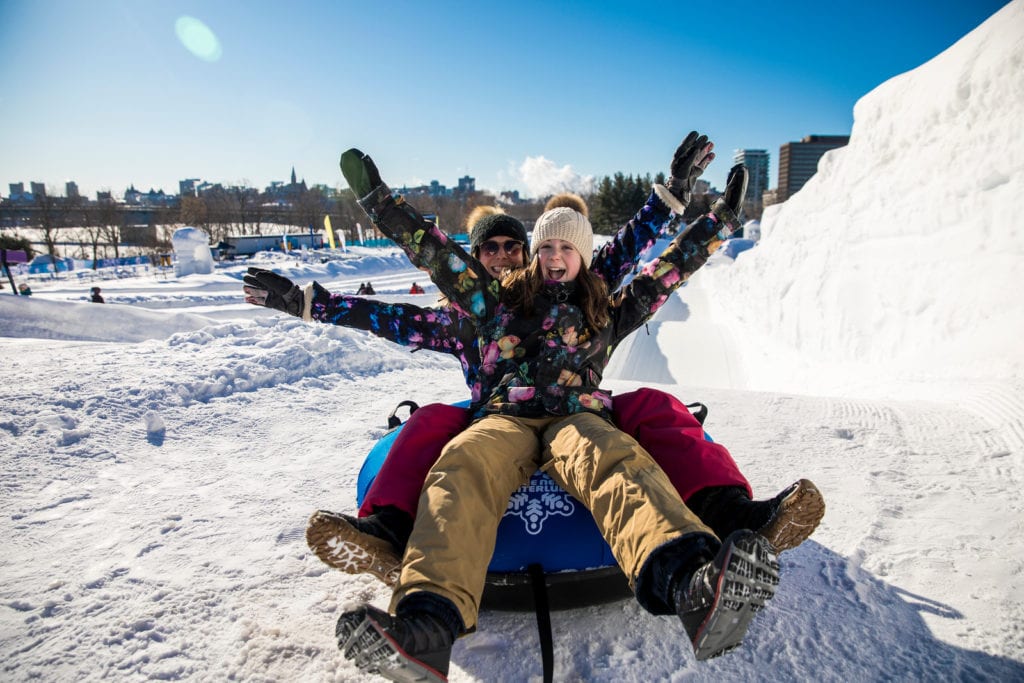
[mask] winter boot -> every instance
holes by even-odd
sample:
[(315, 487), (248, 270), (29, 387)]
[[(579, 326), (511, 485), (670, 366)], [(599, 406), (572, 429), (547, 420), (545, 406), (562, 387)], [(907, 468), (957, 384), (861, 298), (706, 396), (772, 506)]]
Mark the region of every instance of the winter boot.
[(455, 634), (441, 618), (427, 611), (411, 611), (400, 616), (394, 616), (369, 605), (342, 614), (337, 624), (336, 635), (338, 645), (344, 656), (365, 672), (378, 674), (390, 680), (410, 683), (446, 681)]
[(813, 533), (825, 514), (825, 504), (822, 494), (810, 480), (801, 479), (788, 487), (771, 500), (772, 510), (768, 521), (757, 529), (759, 534), (763, 536), (779, 551), (791, 549), (799, 545)]
[(778, 551), (791, 549), (799, 545), (811, 535), (824, 515), (825, 505), (822, 496), (813, 483), (805, 478), (789, 486), (772, 499), (752, 501), (743, 487), (711, 487), (700, 490), (687, 500), (687, 504), (701, 520), (722, 539), (738, 529), (754, 529), (767, 538)]
[(672, 588), (675, 608), (692, 643), (697, 660), (704, 660), (721, 655), (740, 645), (752, 619), (774, 595), (779, 579), (779, 569), (776, 552), (763, 536), (748, 530), (740, 530), (729, 536), (714, 559), (687, 576), (681, 577)]
[(311, 516), (306, 531), (307, 544), (325, 564), (351, 574), (371, 573), (389, 586), (394, 586), (397, 581), (401, 566), (401, 560), (412, 528), (413, 520), (407, 513), (393, 506), (382, 506), (374, 509), (374, 513), (362, 518), (320, 510)]

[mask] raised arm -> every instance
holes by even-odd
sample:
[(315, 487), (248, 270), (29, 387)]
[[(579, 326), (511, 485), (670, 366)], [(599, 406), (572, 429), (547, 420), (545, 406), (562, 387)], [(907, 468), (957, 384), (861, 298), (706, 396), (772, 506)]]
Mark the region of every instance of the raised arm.
[(428, 221), (401, 197), (393, 197), (390, 188), (383, 183), (372, 160), (358, 150), (350, 149), (342, 155), (340, 163), (343, 175), (359, 199), (359, 203), (370, 219), (383, 233), (406, 250), (417, 267), (427, 268), (432, 280), (453, 306), (475, 319), (488, 319), (498, 302), (499, 282), (491, 277), (479, 262), (446, 235), (433, 223)]
[(613, 301), (612, 323), (615, 327), (614, 341), (619, 341), (647, 321), (667, 300), (669, 295), (685, 283), (739, 226), (737, 211), (746, 190), (747, 178), (746, 168), (738, 164), (730, 170), (724, 195), (716, 201), (710, 213), (697, 219), (679, 232), (665, 251), (657, 258), (645, 266), (644, 270), (625, 287)]
[(690, 199), (695, 182), (714, 158), (713, 145), (706, 136), (692, 130), (676, 149), (670, 168), (670, 177), (666, 186), (655, 184), (644, 206), (596, 254), (590, 269), (605, 281), (611, 291), (615, 291), (621, 283), (632, 271), (640, 257), (641, 253), (653, 245), (665, 228), (674, 224), (673, 215), (681, 217)]

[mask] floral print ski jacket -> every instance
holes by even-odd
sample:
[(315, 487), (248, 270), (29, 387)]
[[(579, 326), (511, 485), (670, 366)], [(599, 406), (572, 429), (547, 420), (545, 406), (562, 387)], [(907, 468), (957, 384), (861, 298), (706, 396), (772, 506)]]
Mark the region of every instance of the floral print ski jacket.
[[(423, 307), (407, 304), (390, 304), (358, 296), (333, 294), (314, 281), (307, 286), (306, 297), (312, 302), (309, 308), (309, 319), (368, 331), (398, 344), (450, 354), (459, 360), (474, 403), (480, 400), (482, 388), (480, 379), (481, 359), (477, 320), (455, 307)], [(591, 271), (606, 282), (610, 291), (616, 289), (634, 268), (641, 254), (659, 238), (661, 229), (667, 225), (671, 210), (662, 198), (668, 193), (664, 187), (656, 186), (646, 203), (618, 233), (598, 251), (592, 262)], [(488, 367), (493, 365), (493, 356), (500, 355), (500, 346), (488, 346)], [(418, 263), (418, 254), (406, 249), (413, 263)]]
[[(578, 305), (574, 283), (560, 283), (545, 289), (534, 303), (534, 313), (527, 316), (503, 303), (501, 283), (489, 275), (480, 263), (398, 196), (397, 200), (384, 184), (359, 201), (376, 226), (413, 256), (415, 264), (427, 267), (433, 280), (455, 308), (475, 323), (480, 365), (474, 385), (471, 413), (475, 419), (493, 413), (529, 417), (558, 416), (588, 411), (610, 418), (611, 394), (598, 386), (614, 345), (649, 319), (665, 302), (669, 295), (706, 262), (710, 250), (721, 240), (713, 213), (693, 223), (675, 237), (669, 247), (609, 302), (610, 324), (600, 330), (590, 330)], [(647, 218), (660, 227), (672, 219), (668, 206), (656, 199)]]

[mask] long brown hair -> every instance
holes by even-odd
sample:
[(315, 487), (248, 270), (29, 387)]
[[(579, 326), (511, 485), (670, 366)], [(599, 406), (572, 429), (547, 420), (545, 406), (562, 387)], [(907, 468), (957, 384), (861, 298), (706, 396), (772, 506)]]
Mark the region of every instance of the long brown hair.
[[(505, 303), (525, 315), (532, 315), (534, 301), (544, 285), (538, 258), (534, 258), (527, 267), (509, 272), (502, 281), (502, 298)], [(587, 269), (581, 268), (575, 281), (579, 291), (580, 307), (591, 330), (595, 332), (604, 328), (610, 321), (609, 308), (610, 300), (606, 283)]]

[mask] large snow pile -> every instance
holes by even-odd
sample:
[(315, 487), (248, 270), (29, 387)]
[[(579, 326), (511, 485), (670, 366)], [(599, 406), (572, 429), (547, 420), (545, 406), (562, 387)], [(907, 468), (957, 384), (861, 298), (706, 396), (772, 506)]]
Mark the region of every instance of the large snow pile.
[[(788, 202), (765, 211), (760, 245), (737, 261), (735, 268), (709, 269), (696, 278), (750, 337), (767, 339), (745, 365), (750, 388), (835, 391), (840, 382), (868, 385), (897, 378), (911, 381), (937, 375), (952, 379), (1024, 375), (1024, 300), (1021, 296), (1024, 248), (1024, 138), (1020, 134), (1024, 111), (1024, 4), (1014, 1), (940, 55), (915, 70), (890, 79), (862, 98), (855, 107), (855, 121), (849, 146), (825, 154), (814, 177)], [(799, 357), (807, 367), (845, 365), (845, 377), (824, 382), (811, 368), (806, 373), (778, 372), (780, 356)]]

